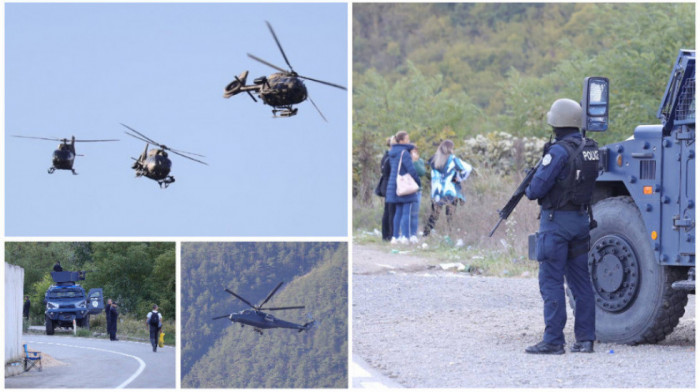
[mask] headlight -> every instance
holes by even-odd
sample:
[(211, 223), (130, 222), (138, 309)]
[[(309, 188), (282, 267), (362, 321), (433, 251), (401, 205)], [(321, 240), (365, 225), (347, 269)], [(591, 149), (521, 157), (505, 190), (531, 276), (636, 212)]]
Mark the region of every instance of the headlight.
[(50, 302), (47, 302), (47, 308), (50, 309), (55, 309), (59, 307), (58, 304)]

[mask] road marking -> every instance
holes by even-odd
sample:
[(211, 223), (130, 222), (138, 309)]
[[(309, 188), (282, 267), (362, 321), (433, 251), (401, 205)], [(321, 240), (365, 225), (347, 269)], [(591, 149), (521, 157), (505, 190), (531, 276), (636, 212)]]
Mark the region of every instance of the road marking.
[(69, 347), (99, 351), (101, 351), (124, 356), (132, 358), (139, 362), (139, 369), (126, 380), (121, 384), (114, 388), (119, 389), (123, 389), (142, 373), (146, 366), (145, 362), (143, 360), (136, 356), (115, 351), (111, 350), (104, 349), (91, 347), (71, 345), (62, 343), (47, 342), (31, 341), (27, 341), (28, 343), (41, 344), (49, 344), (53, 345)]

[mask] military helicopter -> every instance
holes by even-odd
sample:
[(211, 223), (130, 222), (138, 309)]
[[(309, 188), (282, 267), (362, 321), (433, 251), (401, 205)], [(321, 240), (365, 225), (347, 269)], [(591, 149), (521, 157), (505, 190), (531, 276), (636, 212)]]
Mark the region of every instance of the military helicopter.
[(300, 75), (294, 71), (270, 23), (266, 23), (289, 69), (289, 71), (270, 63), (249, 53), (248, 56), (253, 59), (280, 71), (267, 77), (263, 76), (255, 79), (252, 85), (246, 85), (246, 79), (249, 71), (244, 71), (225, 87), (223, 98), (228, 98), (245, 91), (256, 103), (257, 101), (251, 92), (257, 92), (258, 96), (264, 103), (273, 107), (272, 113), (274, 117), (290, 117), (297, 114), (298, 108), (294, 108), (293, 105), (300, 103), (307, 99), (311, 102), (323, 119), (327, 121), (325, 117), (309, 95), (302, 79), (310, 80), (319, 83), (346, 90), (344, 86)]
[(14, 137), (23, 138), (44, 140), (55, 141), (59, 141), (60, 143), (56, 150), (54, 151), (52, 161), (52, 167), (48, 168), (48, 173), (51, 174), (57, 169), (62, 170), (70, 170), (75, 175), (79, 174), (73, 169), (74, 160), (76, 156), (75, 143), (78, 142), (107, 142), (118, 141), (118, 139), (87, 140), (77, 139), (73, 135), (70, 140), (66, 138), (61, 139), (57, 138), (51, 138), (13, 135)]
[(310, 329), (315, 324), (314, 320), (301, 325), (279, 319), (268, 313), (262, 312), (262, 310), (304, 309), (304, 306), (277, 307), (263, 308), (263, 305), (268, 302), (278, 289), (282, 286), (284, 282), (280, 282), (258, 306), (254, 305), (242, 297), (227, 288), (226, 287), (225, 291), (239, 299), (252, 308), (222, 316), (214, 317), (213, 320), (227, 318), (232, 322), (240, 323), (242, 328), (246, 325), (252, 326), (255, 332), (257, 332), (261, 335), (263, 334), (262, 329), (281, 328), (295, 329), (301, 332)]
[[(203, 157), (203, 155), (190, 152), (176, 150), (156, 142), (143, 134), (124, 124), (120, 124), (137, 134), (135, 135), (125, 131), (126, 134), (138, 139), (147, 143), (143, 152), (138, 159), (134, 158), (135, 162), (132, 166), (136, 173), (137, 177), (143, 176), (157, 181), (161, 188), (167, 188), (171, 183), (175, 182), (175, 178), (169, 175), (171, 167), (171, 162), (166, 151), (167, 150), (173, 153), (202, 164), (207, 165), (207, 163), (187, 155), (193, 155)], [(149, 143), (159, 146), (159, 148), (148, 151)]]

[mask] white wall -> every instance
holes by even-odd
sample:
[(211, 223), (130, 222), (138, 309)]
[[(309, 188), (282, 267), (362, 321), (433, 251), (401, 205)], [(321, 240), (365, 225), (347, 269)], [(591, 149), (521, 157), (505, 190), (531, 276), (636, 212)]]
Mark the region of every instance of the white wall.
[(13, 265), (5, 263), (5, 317), (4, 321), (5, 327), (5, 361), (7, 362), (13, 359), (19, 358), (24, 356), (22, 344), (22, 312), (24, 299), (23, 296), (24, 274), (23, 268)]

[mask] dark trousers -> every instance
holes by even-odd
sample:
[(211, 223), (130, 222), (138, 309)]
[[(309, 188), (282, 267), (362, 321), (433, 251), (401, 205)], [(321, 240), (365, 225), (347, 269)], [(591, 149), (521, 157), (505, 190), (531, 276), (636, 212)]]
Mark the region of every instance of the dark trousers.
[(539, 262), (539, 280), (540, 290), (544, 303), (544, 318), (545, 324), (544, 341), (551, 344), (565, 344), (563, 330), (566, 323), (566, 296), (564, 286), (564, 277), (572, 292), (575, 303), (575, 316), (574, 330), (577, 341), (595, 340), (595, 301), (587, 263), (587, 255), (589, 240), (589, 218), (587, 214), (576, 211), (555, 211), (551, 213), (543, 210), (541, 214), (540, 229), (537, 239), (537, 258)]
[(158, 327), (150, 326), (149, 324), (150, 339), (152, 347), (154, 352), (157, 351), (158, 343), (159, 328)]
[(386, 241), (390, 241), (393, 236), (393, 221), (395, 213), (396, 205), (395, 203), (391, 203), (385, 202), (384, 207), (384, 211), (382, 219), (382, 239)]
[(110, 336), (110, 340), (112, 340), (112, 341), (116, 340), (116, 326), (112, 326), (108, 331)]

